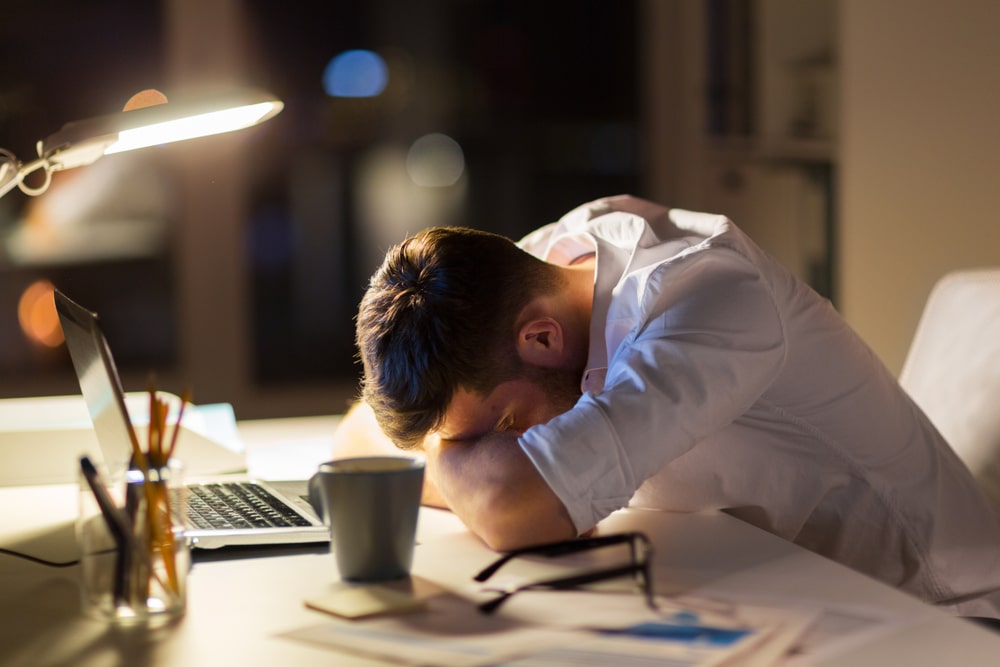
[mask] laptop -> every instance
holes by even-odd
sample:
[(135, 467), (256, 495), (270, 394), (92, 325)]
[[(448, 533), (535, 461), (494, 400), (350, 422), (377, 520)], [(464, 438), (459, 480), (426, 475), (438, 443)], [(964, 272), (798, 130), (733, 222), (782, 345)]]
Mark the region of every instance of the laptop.
[[(192, 476), (185, 484), (188, 490), (188, 507), (185, 532), (194, 548), (209, 549), (232, 546), (251, 546), (329, 542), (329, 531), (307, 499), (306, 482), (268, 482), (235, 475), (220, 475), (202, 479)], [(93, 424), (101, 456), (108, 465), (127, 465), (132, 453), (129, 416), (122, 384), (108, 344), (100, 327), (97, 314), (77, 304), (60, 291), (55, 289), (55, 304), (82, 395)], [(201, 442), (194, 448), (195, 454), (218, 466), (219, 460), (234, 456), (231, 452), (209, 451), (213, 443)], [(179, 447), (185, 447), (185, 437), (198, 438), (193, 432), (182, 432)]]

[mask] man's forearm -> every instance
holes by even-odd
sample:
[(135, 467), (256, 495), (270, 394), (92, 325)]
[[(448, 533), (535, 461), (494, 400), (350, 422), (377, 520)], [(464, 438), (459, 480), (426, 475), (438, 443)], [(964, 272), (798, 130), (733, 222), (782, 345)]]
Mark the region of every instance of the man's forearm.
[(482, 538), (490, 547), (501, 551), (575, 536), (576, 531), (563, 504), (552, 491), (517, 444), (517, 438), (512, 434), (493, 434), (476, 441), (443, 441), (431, 435), (425, 445), (429, 473), (448, 504), (470, 529)]

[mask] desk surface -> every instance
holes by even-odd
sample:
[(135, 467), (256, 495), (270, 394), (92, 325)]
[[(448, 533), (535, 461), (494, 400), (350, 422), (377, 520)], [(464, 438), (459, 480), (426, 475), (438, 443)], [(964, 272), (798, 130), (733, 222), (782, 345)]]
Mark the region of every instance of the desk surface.
[[(150, 665), (370, 665), (383, 663), (294, 638), (301, 630), (339, 621), (304, 607), (304, 599), (339, 586), (333, 559), (326, 549), (313, 547), (198, 556), (190, 574), (188, 612), (178, 624), (156, 630), (118, 629), (80, 615), (76, 567), (57, 569), (0, 554), (0, 664), (10, 666), (146, 664)], [(877, 631), (854, 633), (854, 643), (845, 642), (781, 664), (868, 665), (995, 665), (1000, 655), (1000, 637), (960, 619), (953, 618), (892, 589), (723, 514), (688, 514), (627, 510), (608, 517), (600, 530), (642, 530), (652, 538), (656, 549), (654, 576), (658, 593), (814, 611), (831, 624), (845, 618), (868, 619)], [(75, 558), (72, 524), (76, 509), (76, 488), (65, 485), (0, 488), (0, 545), (58, 561)], [(446, 512), (425, 509), (421, 516), (413, 579), (458, 591), (469, 588), (472, 574), (496, 557)], [(322, 443), (333, 421), (320, 419), (251, 424), (247, 440), (275, 455), (284, 435), (287, 447), (320, 461), (326, 453), (314, 445)]]

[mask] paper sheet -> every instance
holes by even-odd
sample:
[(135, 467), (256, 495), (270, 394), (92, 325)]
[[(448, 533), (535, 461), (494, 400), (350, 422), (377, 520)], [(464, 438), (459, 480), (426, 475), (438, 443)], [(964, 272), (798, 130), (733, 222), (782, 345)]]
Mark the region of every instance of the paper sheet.
[(355, 622), (336, 620), (290, 631), (282, 637), (322, 645), (334, 650), (363, 655), (405, 665), (433, 665), (441, 667), (476, 667), (495, 664), (509, 658), (566, 643), (564, 631), (524, 624), (504, 618), (481, 615), (465, 600), (451, 595), (443, 595), (429, 601), (429, 608), (425, 613)]
[[(284, 638), (323, 645), (333, 650), (365, 655), (404, 665), (437, 665), (443, 667), (473, 667), (504, 664), (521, 666), (570, 664), (581, 665), (646, 664), (709, 667), (747, 656), (746, 665), (771, 664), (791, 646), (811, 619), (802, 615), (740, 606), (739, 616), (706, 609), (697, 611), (681, 608), (664, 599), (659, 613), (647, 609), (637, 594), (606, 592), (541, 592), (524, 595), (504, 613), (492, 616), (480, 614), (470, 600), (450, 593), (429, 599), (427, 612), (355, 622), (336, 620), (284, 633)], [(550, 622), (538, 622), (544, 608)]]
[(890, 634), (904, 625), (918, 621), (920, 616), (893, 613), (886, 610), (856, 605), (832, 605), (816, 611), (816, 620), (795, 644), (789, 657), (782, 663), (783, 667), (796, 667), (814, 664), (818, 660), (828, 658), (860, 645)]

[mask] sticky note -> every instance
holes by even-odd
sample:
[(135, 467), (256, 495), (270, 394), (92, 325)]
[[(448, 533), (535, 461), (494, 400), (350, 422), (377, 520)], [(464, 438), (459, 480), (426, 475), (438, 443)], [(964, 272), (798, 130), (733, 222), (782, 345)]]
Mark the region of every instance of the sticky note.
[(305, 605), (309, 608), (349, 619), (359, 619), (385, 615), (409, 613), (426, 609), (426, 600), (415, 597), (411, 594), (378, 586), (362, 586), (346, 588), (305, 600)]

